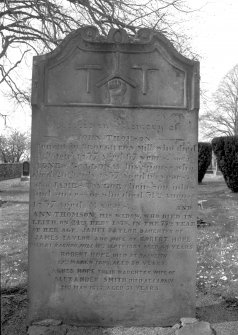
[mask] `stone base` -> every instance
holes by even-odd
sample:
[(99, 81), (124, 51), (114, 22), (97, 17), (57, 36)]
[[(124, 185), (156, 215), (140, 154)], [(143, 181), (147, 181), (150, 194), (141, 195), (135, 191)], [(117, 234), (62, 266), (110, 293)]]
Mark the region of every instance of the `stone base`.
[(128, 328), (120, 327), (109, 328), (95, 327), (81, 327), (73, 326), (62, 324), (62, 322), (57, 320), (44, 320), (40, 322), (35, 323), (29, 327), (27, 334), (30, 335), (214, 335), (217, 333), (211, 327), (209, 323), (207, 322), (198, 321), (197, 319), (189, 318), (182, 318), (179, 324), (177, 324), (172, 327), (165, 328), (157, 327), (132, 327)]
[(21, 176), (21, 181), (29, 181), (30, 180), (30, 176)]

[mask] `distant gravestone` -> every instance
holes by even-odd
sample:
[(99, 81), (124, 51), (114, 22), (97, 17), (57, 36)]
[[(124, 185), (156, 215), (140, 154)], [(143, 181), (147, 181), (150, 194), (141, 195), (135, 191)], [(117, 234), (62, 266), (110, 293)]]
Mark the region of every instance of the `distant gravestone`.
[(195, 233), (197, 217), (197, 132), (199, 89), (199, 64), (180, 55), (165, 37), (159, 34), (143, 28), (131, 39), (124, 30), (111, 29), (106, 39), (99, 35), (96, 27), (84, 27), (73, 33), (52, 53), (34, 58), (32, 99), (33, 111), (31, 180), (30, 203), (29, 264), (29, 322), (50, 318), (82, 326), (167, 326), (172, 325), (183, 316), (194, 316), (195, 304), (196, 242)]
[(22, 175), (25, 176), (29, 176), (30, 174), (30, 163), (28, 161), (24, 161), (26, 162), (23, 162), (23, 170)]
[(22, 164), (22, 170), (21, 181), (28, 181), (30, 177), (30, 163), (28, 161), (24, 161)]

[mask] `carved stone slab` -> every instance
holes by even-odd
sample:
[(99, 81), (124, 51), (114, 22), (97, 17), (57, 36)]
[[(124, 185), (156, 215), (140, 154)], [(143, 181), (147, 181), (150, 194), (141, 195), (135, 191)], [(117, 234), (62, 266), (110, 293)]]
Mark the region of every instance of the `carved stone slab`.
[(85, 326), (99, 325), (104, 326), (171, 326), (183, 316), (194, 316), (195, 300), (196, 245), (195, 240), (196, 219), (197, 151), (197, 128), (199, 89), (198, 84), (199, 73), (198, 64), (182, 57), (162, 35), (143, 29), (131, 40), (125, 31), (112, 29), (107, 37), (100, 36), (95, 27), (85, 27), (72, 34), (51, 54), (34, 58), (32, 101), (33, 110), (29, 244), (29, 322), (45, 319), (59, 319), (67, 323)]

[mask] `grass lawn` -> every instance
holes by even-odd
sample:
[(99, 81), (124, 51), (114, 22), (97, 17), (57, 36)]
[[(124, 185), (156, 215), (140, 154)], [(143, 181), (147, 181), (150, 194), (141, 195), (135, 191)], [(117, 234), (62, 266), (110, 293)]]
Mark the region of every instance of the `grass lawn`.
[(199, 207), (198, 216), (201, 223), (198, 227), (197, 238), (198, 236), (197, 247), (197, 255), (198, 259), (197, 266), (197, 286), (200, 290), (220, 295), (225, 298), (234, 299), (238, 300), (238, 222), (238, 193), (232, 193), (227, 187), (222, 176), (213, 177), (207, 174), (203, 182), (198, 188), (198, 196), (199, 200), (205, 200), (203, 203), (203, 209)]
[(20, 179), (15, 179), (11, 180), (0, 182), (0, 231), (1, 241), (0, 245), (1, 263), (1, 289), (7, 289), (17, 286), (25, 286), (27, 281), (27, 248), (29, 204), (29, 182), (21, 182)]
[[(202, 184), (198, 186), (198, 199), (203, 200), (202, 205), (203, 208), (199, 207), (198, 214), (197, 249), (197, 287), (198, 297), (201, 295), (211, 294), (222, 299), (228, 303), (235, 312), (232, 318), (238, 320), (238, 313), (237, 313), (238, 301), (238, 194), (232, 193), (227, 187), (222, 176), (215, 177), (211, 175), (206, 175)], [(27, 300), (26, 295), (27, 273), (27, 245), (28, 223), (29, 201), (29, 182), (22, 182), (18, 179), (0, 182), (0, 232), (1, 240), (0, 249), (2, 262), (1, 265), (1, 282), (3, 298), (3, 316), (4, 334), (19, 335), (25, 334)], [(203, 319), (207, 314), (207, 310), (201, 310), (198, 314), (202, 315)], [(224, 315), (224, 310), (221, 310), (221, 315)]]

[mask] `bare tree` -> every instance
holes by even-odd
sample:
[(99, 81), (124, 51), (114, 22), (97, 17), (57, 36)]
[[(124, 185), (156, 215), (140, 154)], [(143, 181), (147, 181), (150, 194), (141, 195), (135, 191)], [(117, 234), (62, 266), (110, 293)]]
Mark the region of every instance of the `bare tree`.
[(38, 54), (52, 50), (59, 44), (63, 37), (78, 26), (76, 21), (70, 14), (61, 4), (62, 1), (34, 0), (13, 1), (7, 0), (0, 0), (0, 33), (2, 48), (0, 54), (0, 84), (6, 84), (12, 93), (15, 99), (19, 102), (29, 101), (29, 91), (22, 87), (22, 81), (18, 78), (17, 73), (19, 66), (27, 56), (27, 54)]
[(228, 72), (221, 82), (217, 90), (214, 95), (213, 99), (215, 107), (207, 111), (201, 119), (201, 125), (204, 130), (204, 132), (208, 138), (212, 138), (215, 136), (227, 136), (238, 135), (238, 64)]
[(29, 158), (30, 140), (28, 134), (19, 132), (20, 131), (14, 130), (9, 134), (11, 135), (7, 136), (1, 135), (0, 138), (0, 154), (1, 160), (5, 163), (12, 163), (19, 162), (25, 155), (25, 158)]
[(181, 52), (190, 53), (188, 38), (184, 35), (178, 33), (178, 29), (179, 23), (176, 17), (177, 13), (188, 13), (189, 9), (185, 4), (185, 0), (147, 0), (139, 2), (136, 0), (26, 0), (19, 1), (15, 0), (0, 0), (0, 36), (1, 40), (0, 61), (0, 84), (7, 85), (8, 89), (13, 97), (20, 103), (29, 101), (29, 87), (23, 84), (23, 79), (19, 74), (21, 64), (30, 57), (35, 54), (45, 53), (54, 49), (69, 32), (76, 29), (85, 24), (97, 26), (101, 34), (107, 34), (110, 27), (117, 27), (126, 29), (130, 33), (134, 33), (140, 27), (148, 27), (163, 32), (174, 44)]

